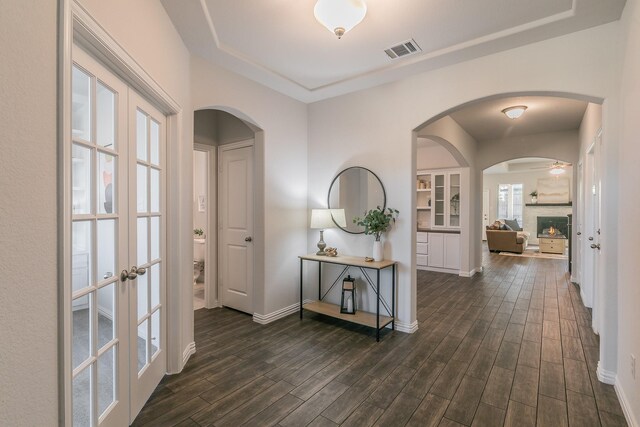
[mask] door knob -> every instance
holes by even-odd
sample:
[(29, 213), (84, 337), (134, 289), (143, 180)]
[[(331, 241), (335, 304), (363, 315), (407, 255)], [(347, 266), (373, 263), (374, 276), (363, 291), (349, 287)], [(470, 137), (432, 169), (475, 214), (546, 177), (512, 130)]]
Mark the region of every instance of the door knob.
[(589, 246), (593, 249), (597, 249), (600, 250), (600, 244), (592, 244)]
[(252, 237), (248, 236), (250, 237), (246, 237), (245, 240), (244, 238), (245, 242), (250, 242), (252, 241)]
[(128, 280), (132, 280), (136, 279), (138, 275), (143, 275), (147, 272), (145, 268), (139, 268), (135, 266), (132, 266), (130, 271), (128, 273), (126, 269), (121, 272), (120, 278), (122, 282), (124, 282)]
[(579, 237), (582, 233), (581, 232), (577, 232), (577, 234)]
[(588, 239), (589, 241), (593, 241), (595, 239), (593, 237), (589, 237)]

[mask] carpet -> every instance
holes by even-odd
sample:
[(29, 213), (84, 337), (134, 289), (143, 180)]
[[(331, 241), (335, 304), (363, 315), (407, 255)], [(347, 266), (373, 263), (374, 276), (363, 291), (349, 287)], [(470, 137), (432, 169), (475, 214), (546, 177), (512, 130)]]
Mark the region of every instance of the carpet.
[(536, 249), (526, 249), (522, 254), (506, 252), (500, 252), (499, 255), (507, 256), (520, 257), (534, 258), (543, 259), (552, 259), (567, 260), (569, 256), (565, 255), (545, 253), (541, 253)]

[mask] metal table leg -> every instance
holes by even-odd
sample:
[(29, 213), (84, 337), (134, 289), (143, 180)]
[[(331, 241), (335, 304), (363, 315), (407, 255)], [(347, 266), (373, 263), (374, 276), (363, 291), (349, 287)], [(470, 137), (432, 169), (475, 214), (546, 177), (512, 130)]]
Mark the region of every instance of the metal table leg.
[(395, 330), (395, 310), (396, 306), (395, 301), (395, 291), (396, 269), (396, 264), (393, 264), (392, 267), (392, 308), (391, 306), (392, 311), (391, 315), (393, 319), (392, 322), (392, 330)]
[(300, 262), (300, 318), (302, 321), (303, 315), (303, 260), (301, 257)]
[(379, 326), (380, 320), (379, 316), (380, 314), (380, 271), (378, 268), (377, 273), (377, 281), (376, 285), (377, 285), (376, 312), (376, 341), (379, 342), (380, 336), (380, 324)]

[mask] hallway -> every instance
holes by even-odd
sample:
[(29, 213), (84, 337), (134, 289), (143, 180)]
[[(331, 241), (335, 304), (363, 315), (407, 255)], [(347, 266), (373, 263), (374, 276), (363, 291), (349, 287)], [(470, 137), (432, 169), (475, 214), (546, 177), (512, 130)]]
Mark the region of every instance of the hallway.
[(387, 331), (377, 344), (372, 330), (306, 313), (302, 322), (295, 314), (265, 326), (252, 322), (250, 317), (228, 309), (199, 310), (194, 313), (197, 351), (180, 375), (166, 376), (136, 420), (135, 425), (226, 426), (251, 425), (312, 426), (402, 426), (508, 425), (513, 426), (625, 426), (626, 422), (613, 387), (599, 382), (595, 375), (598, 356), (598, 338), (591, 332), (589, 311), (582, 306), (576, 287), (567, 281), (566, 261), (511, 257), (485, 252), (485, 271), (469, 279), (440, 273), (418, 271), (418, 332), (409, 334)]

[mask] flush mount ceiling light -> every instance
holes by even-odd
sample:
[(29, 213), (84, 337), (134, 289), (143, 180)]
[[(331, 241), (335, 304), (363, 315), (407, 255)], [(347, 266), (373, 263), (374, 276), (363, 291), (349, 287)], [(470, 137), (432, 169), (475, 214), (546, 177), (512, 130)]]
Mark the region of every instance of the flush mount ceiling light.
[(314, 15), (317, 21), (333, 33), (340, 39), (345, 33), (349, 31), (362, 21), (365, 16), (367, 11), (367, 7), (364, 0), (318, 0), (314, 8)]
[(527, 106), (522, 105), (520, 106), (514, 106), (503, 109), (502, 111), (508, 118), (512, 119), (516, 119), (523, 115), (525, 111), (527, 108)]
[(566, 172), (565, 167), (566, 165), (557, 161), (555, 162), (554, 162), (550, 170), (549, 171), (550, 174), (555, 175), (560, 175), (565, 173)]

